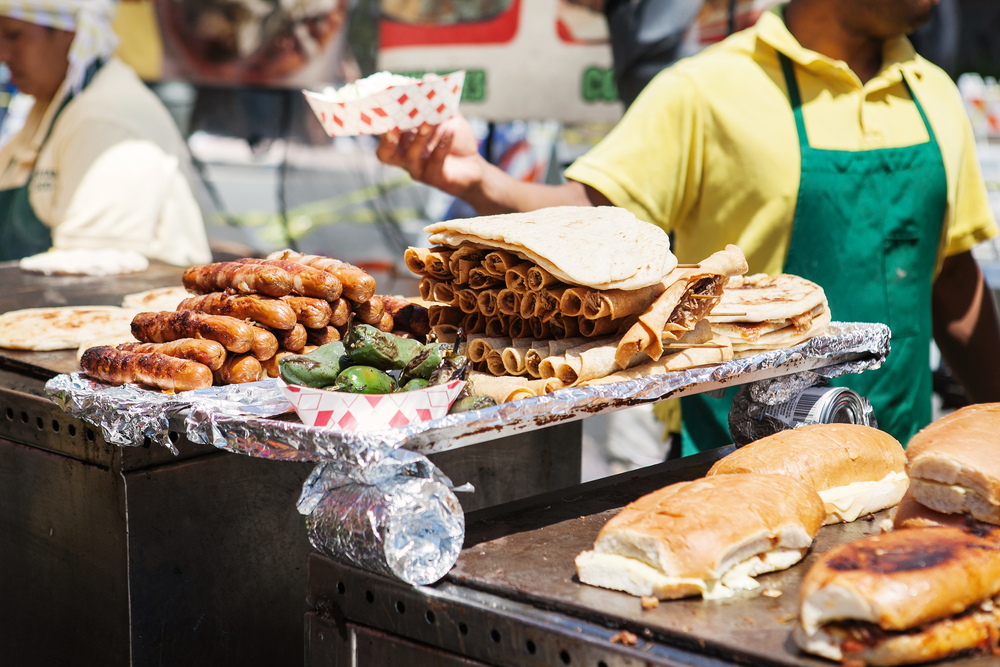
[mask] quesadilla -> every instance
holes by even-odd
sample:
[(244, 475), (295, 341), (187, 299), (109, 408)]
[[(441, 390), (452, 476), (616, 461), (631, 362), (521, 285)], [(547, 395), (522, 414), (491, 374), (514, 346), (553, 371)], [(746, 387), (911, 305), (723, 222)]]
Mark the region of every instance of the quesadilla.
[(726, 285), (720, 303), (707, 318), (716, 334), (731, 338), (736, 356), (747, 356), (766, 350), (791, 347), (824, 333), (830, 321), (830, 314), (823, 289), (819, 285), (800, 277), (788, 274), (775, 275), (757, 274), (731, 278)]

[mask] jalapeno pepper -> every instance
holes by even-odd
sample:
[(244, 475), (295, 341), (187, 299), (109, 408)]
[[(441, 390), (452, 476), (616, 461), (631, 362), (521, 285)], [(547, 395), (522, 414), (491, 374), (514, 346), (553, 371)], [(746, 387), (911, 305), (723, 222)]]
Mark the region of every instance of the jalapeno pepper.
[(278, 364), (281, 377), (287, 384), (302, 385), (317, 388), (323, 388), (333, 385), (341, 371), (353, 363), (345, 353), (345, 347), (342, 342), (337, 341), (326, 344), (305, 355), (288, 355), (279, 360)]
[(372, 326), (363, 324), (351, 327), (344, 342), (347, 354), (355, 363), (372, 366), (380, 370), (403, 369), (425, 346), (417, 340), (403, 338), (383, 332)]
[(393, 393), (396, 389), (396, 383), (391, 376), (376, 368), (369, 366), (352, 366), (343, 370), (336, 378), (336, 390), (346, 392), (364, 394), (386, 394)]
[(418, 391), (426, 388), (430, 385), (427, 380), (423, 378), (412, 378), (399, 388), (398, 391), (401, 392)]
[(407, 365), (403, 372), (403, 377), (410, 378), (420, 378), (427, 379), (440, 364), (445, 356), (447, 356), (452, 346), (444, 343), (438, 343), (425, 346)]
[(455, 401), (449, 411), (450, 414), (480, 409), (497, 405), (494, 399), (487, 396), (475, 395), (460, 398)]
[(456, 340), (451, 354), (447, 355), (438, 366), (430, 375), (429, 380), (430, 385), (434, 385), (445, 384), (456, 379), (467, 380), (471, 372), (472, 366), (471, 361), (466, 357), (458, 353), (461, 337)]

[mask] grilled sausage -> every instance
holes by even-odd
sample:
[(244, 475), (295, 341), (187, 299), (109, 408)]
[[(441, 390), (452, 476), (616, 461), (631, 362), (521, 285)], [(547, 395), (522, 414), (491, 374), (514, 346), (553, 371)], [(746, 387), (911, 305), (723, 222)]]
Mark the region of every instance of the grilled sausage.
[(327, 257), (312, 255), (304, 255), (291, 250), (284, 250), (269, 254), (268, 259), (291, 261), (325, 271), (338, 277), (343, 287), (343, 296), (356, 303), (362, 303), (367, 301), (374, 295), (376, 287), (375, 279), (365, 271), (351, 264)]
[(141, 342), (160, 343), (174, 341), (181, 338), (196, 338), (214, 340), (222, 344), (227, 350), (238, 353), (249, 352), (254, 340), (254, 327), (246, 322), (229, 316), (211, 315), (191, 310), (184, 311), (172, 311), (139, 313), (133, 319), (131, 326), (133, 336)]
[(335, 326), (340, 327), (346, 325), (352, 313), (351, 304), (347, 299), (341, 298), (331, 304), (332, 312), (331, 318), (329, 324)]
[(117, 350), (136, 353), (158, 353), (177, 358), (193, 361), (206, 365), (212, 370), (216, 370), (224, 363), (226, 356), (226, 350), (223, 345), (213, 340), (184, 338), (164, 343), (127, 343), (118, 345)]
[(380, 321), (375, 325), (379, 330), (387, 333), (392, 331), (394, 327), (394, 318), (388, 311), (384, 311)]
[(212, 371), (206, 366), (196, 362), (156, 353), (136, 353), (119, 350), (109, 346), (99, 346), (86, 350), (81, 359), (81, 366), (86, 373), (96, 379), (116, 385), (137, 382), (158, 388), (162, 390), (179, 392), (209, 387), (212, 383)]
[(408, 331), (418, 337), (423, 337), (430, 332), (430, 327), (427, 308), (419, 304), (413, 303), (405, 299), (392, 296), (382, 295), (384, 309), (394, 317), (394, 327), (399, 330)]
[(238, 384), (258, 381), (262, 378), (263, 369), (260, 361), (250, 354), (243, 354), (239, 355), (230, 355), (220, 369), (214, 372), (214, 377), (216, 384)]
[(278, 339), (273, 333), (265, 329), (257, 327), (253, 327), (253, 331), (254, 339), (251, 347), (250, 352), (257, 359), (262, 361), (273, 357), (279, 347)]
[(292, 329), (285, 331), (273, 331), (279, 343), (279, 350), (283, 349), (295, 352), (299, 351), (307, 344), (308, 340), (306, 328), (301, 324), (297, 324)]
[(292, 291), (304, 296), (317, 298), (332, 301), (340, 297), (342, 292), (342, 285), (340, 279), (334, 274), (299, 263), (281, 260), (268, 260), (246, 258), (238, 260), (237, 263), (260, 266), (271, 266), (282, 269), (290, 275), (292, 282)]
[[(328, 325), (333, 315), (333, 309), (330, 302), (321, 299), (297, 296), (286, 296), (282, 300), (287, 303), (293, 312), (298, 323), (309, 328), (320, 328)], [(339, 299), (334, 302), (338, 304), (343, 301)]]
[(317, 329), (307, 329), (307, 340), (309, 345), (321, 346), (328, 343), (341, 340), (341, 334), (336, 327), (328, 326)]
[(292, 277), (283, 269), (277, 266), (269, 265), (247, 264), (235, 262), (222, 262), (189, 268), (182, 276), (182, 282), (185, 288), (192, 292), (202, 294), (229, 290), (246, 294), (256, 293), (274, 297), (281, 297), (291, 293), (293, 286)]
[(278, 362), (284, 357), (296, 354), (296, 351), (281, 349), (271, 359), (261, 362), (264, 372), (268, 377), (275, 378), (280, 376), (280, 371)]
[(282, 330), (290, 329), (296, 324), (296, 313), (290, 304), (283, 300), (270, 298), (254, 294), (250, 295), (234, 295), (223, 293), (213, 293), (185, 299), (178, 305), (177, 310), (195, 310), (211, 314), (231, 316), (240, 319), (250, 319), (264, 326)]
[(382, 318), (384, 311), (384, 307), (381, 297), (376, 295), (371, 297), (367, 302), (356, 304), (354, 310), (356, 319), (363, 323), (373, 325), (378, 325)]

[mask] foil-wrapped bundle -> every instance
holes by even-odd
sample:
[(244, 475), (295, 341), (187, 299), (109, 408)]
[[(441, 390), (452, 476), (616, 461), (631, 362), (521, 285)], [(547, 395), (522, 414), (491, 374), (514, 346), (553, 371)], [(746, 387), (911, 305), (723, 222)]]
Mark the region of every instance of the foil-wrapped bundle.
[(366, 570), (398, 578), (413, 585), (426, 585), (440, 580), (455, 563), (461, 550), (465, 534), (464, 514), (447, 478), (423, 456), (406, 450), (396, 450), (365, 468), (356, 469), (350, 473), (335, 462), (319, 463), (305, 484), (297, 509), (305, 515), (310, 542), (317, 549), (336, 559)]

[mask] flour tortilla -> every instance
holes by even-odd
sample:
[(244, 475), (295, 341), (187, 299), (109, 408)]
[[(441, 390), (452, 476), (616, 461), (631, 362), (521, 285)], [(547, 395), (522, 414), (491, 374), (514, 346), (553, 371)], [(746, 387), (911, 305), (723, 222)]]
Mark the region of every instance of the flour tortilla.
[(771, 277), (766, 274), (755, 274), (750, 276), (737, 276), (730, 279), (725, 288), (722, 300), (715, 310), (723, 315), (709, 315), (709, 321), (713, 323), (736, 322), (762, 322), (788, 319), (808, 312), (826, 300), (822, 287), (801, 277), (788, 274), (779, 274)]
[(95, 249), (87, 248), (76, 248), (72, 249), (56, 249), (21, 259), (18, 266), (23, 270), (48, 275), (71, 275), (104, 276), (141, 272), (148, 269), (149, 261), (145, 256), (135, 250), (110, 248)]
[(496, 377), (478, 372), (472, 372), (469, 378), (473, 394), (489, 396), (499, 403), (546, 394), (562, 388), (562, 384), (556, 379), (540, 380), (529, 380), (523, 377), (502, 376)]
[(694, 269), (676, 269), (661, 280), (666, 289), (639, 317), (639, 321), (626, 332), (618, 346), (616, 360), (622, 368), (638, 353), (645, 352), (655, 361), (663, 354), (663, 338), (666, 333), (668, 339), (679, 339), (684, 335), (684, 331), (693, 329), (698, 321), (685, 322), (683, 326), (671, 327), (668, 333), (668, 324), (676, 309), (698, 310), (702, 306), (698, 303), (686, 304), (685, 300), (696, 301), (689, 293), (700, 281), (742, 275), (749, 268), (742, 252), (736, 245), (729, 245), (723, 250), (715, 253), (701, 262)]
[(784, 349), (798, 345), (810, 339), (825, 333), (831, 320), (830, 310), (826, 309), (812, 320), (811, 326), (805, 331), (798, 330), (792, 326), (761, 336), (757, 342), (749, 343), (734, 341), (733, 346), (735, 351), (741, 354), (748, 351), (763, 351), (777, 349)]
[(433, 224), (425, 228), (432, 243), (456, 247), (463, 243), (471, 243), (484, 248), (504, 250), (535, 263), (563, 282), (599, 289), (637, 289), (656, 284), (676, 266), (677, 262), (670, 250), (668, 235), (658, 227), (639, 220), (627, 210), (614, 207), (554, 207), (528, 213), (520, 213), (454, 220)]
[(175, 311), (180, 302), (192, 295), (182, 286), (174, 286), (154, 289), (126, 295), (121, 304), (123, 308), (137, 310), (141, 312)]
[(131, 322), (137, 311), (111, 306), (72, 306), (67, 307), (26, 309), (0, 314), (0, 348), (45, 351), (79, 348), (83, 342), (100, 338), (131, 334)]
[[(791, 318), (775, 320), (768, 320), (756, 323), (752, 322), (711, 322), (711, 328), (715, 333), (729, 337), (736, 344), (752, 344), (760, 340), (763, 336), (789, 328), (803, 332), (811, 328), (813, 320), (826, 310), (827, 306), (825, 302), (818, 305), (807, 313)], [(711, 320), (711, 316), (707, 319)]]
[(579, 386), (603, 384), (637, 379), (648, 376), (720, 363), (733, 359), (734, 354), (732, 346), (728, 338), (716, 335), (713, 339), (714, 347), (700, 347), (690, 348), (670, 354), (666, 354), (655, 361), (649, 361), (627, 369), (613, 373), (604, 377), (582, 382)]

